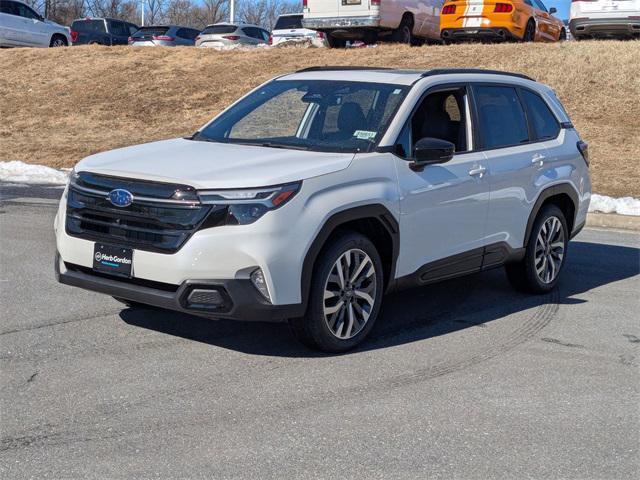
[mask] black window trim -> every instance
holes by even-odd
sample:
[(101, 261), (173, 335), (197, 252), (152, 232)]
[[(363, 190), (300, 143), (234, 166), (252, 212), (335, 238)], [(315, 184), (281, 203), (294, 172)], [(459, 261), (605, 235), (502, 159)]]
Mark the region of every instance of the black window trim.
[[(389, 152), (406, 161), (413, 161), (413, 152), (405, 152), (404, 156), (398, 149), (400, 137), (411, 121), (417, 110), (427, 96), (433, 93), (437, 93), (441, 91), (455, 90), (463, 88), (466, 89), (467, 102), (469, 107), (469, 116), (471, 120), (471, 132), (473, 149), (460, 152), (454, 152), (454, 156), (480, 152), (481, 150), (477, 148), (480, 143), (478, 141), (480, 132), (477, 127), (478, 123), (473, 91), (469, 82), (464, 81), (462, 82), (456, 82), (438, 83), (427, 88), (413, 105), (410, 113), (404, 122), (391, 146), (381, 147), (373, 151), (382, 152)], [(466, 138), (466, 143), (469, 144), (470, 139)], [(408, 96), (410, 89), (406, 93)]]
[[(515, 144), (501, 146), (493, 148), (485, 148), (483, 139), (481, 135), (482, 132), (479, 123), (477, 145), (480, 147), (476, 150), (483, 152), (530, 145), (557, 139), (565, 125), (559, 121), (553, 109), (549, 107), (549, 103), (537, 92), (533, 89), (515, 83), (488, 81), (474, 81), (470, 83), (471, 90), (475, 92), (476, 87), (481, 86), (506, 87), (515, 89), (522, 108), (525, 115), (525, 119), (529, 136), (529, 141)], [(521, 94), (521, 90), (526, 90), (539, 96), (547, 106), (551, 112), (559, 127), (558, 134), (554, 137), (549, 137), (531, 140), (536, 136), (531, 134), (533, 133), (533, 127), (530, 122), (528, 110)], [(473, 95), (474, 105), (473, 109), (477, 116), (477, 110), (478, 106)], [(476, 146), (476, 142), (474, 142), (474, 147)]]
[(536, 138), (532, 143), (541, 142), (557, 139), (562, 129), (562, 123), (558, 119), (552, 108), (550, 107), (548, 102), (537, 92), (528, 88), (520, 87), (518, 91), (521, 102), (525, 108), (525, 113), (529, 126), (530, 136), (537, 137), (537, 132), (533, 123), (529, 118), (532, 113), (529, 111), (529, 107), (522, 94), (523, 90), (538, 97), (548, 109), (555, 121), (557, 132), (555, 136), (552, 136)]

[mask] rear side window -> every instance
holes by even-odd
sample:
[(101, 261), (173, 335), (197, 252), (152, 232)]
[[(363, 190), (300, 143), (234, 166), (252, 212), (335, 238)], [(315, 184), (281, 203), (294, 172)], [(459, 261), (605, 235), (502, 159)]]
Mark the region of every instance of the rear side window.
[(120, 36), (129, 36), (129, 31), (126, 26), (123, 22), (115, 21), (111, 21), (110, 24), (111, 32), (113, 35)]
[(202, 34), (229, 34), (235, 32), (238, 26), (232, 25), (213, 25), (205, 28), (202, 32)]
[(535, 140), (540, 140), (556, 138), (559, 132), (560, 128), (557, 120), (543, 99), (539, 95), (527, 90), (522, 90), (522, 96), (527, 109), (528, 117), (529, 121), (533, 128), (535, 136)]
[(15, 3), (5, 0), (1, 0), (0, 3), (0, 13), (2, 13), (14, 15), (18, 15), (17, 11), (14, 7)]
[(105, 33), (105, 24), (103, 20), (77, 20), (72, 23), (71, 30), (84, 33)]
[(181, 28), (176, 32), (177, 36), (190, 40), (195, 40), (199, 33), (201, 33), (197, 30), (188, 28)]
[(490, 149), (518, 145), (529, 141), (528, 128), (524, 110), (518, 96), (516, 89), (512, 87), (494, 86), (476, 86), (474, 90), (479, 120), (482, 141), (485, 149)]
[(302, 28), (302, 15), (295, 15), (293, 16), (285, 16), (279, 17), (273, 30), (290, 29), (298, 29)]

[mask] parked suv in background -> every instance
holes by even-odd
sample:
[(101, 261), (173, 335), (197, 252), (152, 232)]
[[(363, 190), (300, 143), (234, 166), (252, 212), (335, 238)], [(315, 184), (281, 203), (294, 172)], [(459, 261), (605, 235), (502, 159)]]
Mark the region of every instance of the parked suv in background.
[(513, 41), (511, 40), (552, 42), (567, 40), (567, 32), (562, 21), (553, 15), (558, 10), (554, 7), (548, 9), (541, 0), (447, 0), (441, 12), (440, 21), (441, 36), (445, 42), (449, 43), (457, 41), (482, 40)]
[(266, 30), (256, 25), (248, 24), (241, 24), (220, 23), (207, 26), (198, 36), (196, 40), (196, 46), (201, 47), (208, 47), (219, 48), (228, 47), (236, 45), (255, 46), (260, 45), (265, 45), (269, 42), (270, 33)]
[(129, 39), (128, 44), (134, 46), (194, 46), (196, 38), (201, 31), (191, 28), (172, 25), (164, 26), (145, 26), (136, 31)]
[(311, 347), (337, 352), (348, 350), (362, 341), (373, 327), (385, 292), (402, 287), (421, 285), (504, 265), (512, 285), (527, 292), (546, 293), (556, 286), (566, 259), (568, 242), (585, 224), (591, 189), (587, 149), (551, 88), (517, 74), (476, 70), (414, 70), (310, 68), (269, 81), (239, 100), (190, 137), (156, 142), (110, 151), (85, 158), (73, 169), (56, 217), (57, 256), (55, 266), (59, 282), (114, 296), (132, 306), (141, 303), (214, 318), (262, 321), (288, 319), (296, 336)]
[(388, 40), (409, 44), (430, 41), (440, 42), (439, 17), (443, 0), (303, 0), (303, 27), (324, 32), (327, 36), (329, 42), (332, 47), (344, 47), (347, 41), (362, 41), (366, 43), (374, 43), (378, 40)]
[(68, 30), (64, 27), (46, 19), (26, 4), (15, 0), (0, 0), (0, 47), (61, 47), (70, 45), (70, 36)]
[(86, 18), (74, 20), (71, 26), (71, 39), (74, 45), (98, 44), (103, 45), (127, 45), (129, 37), (135, 33), (139, 28), (137, 25), (127, 22), (115, 19), (107, 18)]
[(306, 41), (311, 42), (312, 45), (320, 47), (328, 47), (327, 37), (324, 33), (302, 27), (303, 14), (284, 14), (279, 16), (272, 32), (269, 43), (275, 46), (287, 42), (291, 42)]
[(570, 29), (574, 38), (578, 40), (588, 38), (621, 37), (631, 37), (640, 38), (640, 0), (572, 0), (570, 12)]

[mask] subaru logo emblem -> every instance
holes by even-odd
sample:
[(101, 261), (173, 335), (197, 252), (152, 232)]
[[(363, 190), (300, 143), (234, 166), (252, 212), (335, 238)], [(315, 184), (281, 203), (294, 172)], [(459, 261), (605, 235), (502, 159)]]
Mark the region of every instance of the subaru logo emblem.
[(126, 207), (130, 205), (133, 201), (133, 195), (128, 191), (124, 189), (115, 189), (108, 193), (108, 199), (114, 206), (121, 207)]

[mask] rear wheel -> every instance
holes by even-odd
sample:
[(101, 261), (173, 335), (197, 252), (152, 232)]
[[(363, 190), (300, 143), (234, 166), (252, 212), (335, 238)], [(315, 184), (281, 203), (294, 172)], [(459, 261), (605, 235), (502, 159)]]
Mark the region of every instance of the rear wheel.
[(556, 285), (565, 261), (569, 236), (566, 220), (562, 211), (555, 205), (550, 204), (542, 208), (532, 228), (528, 241), (525, 256), (522, 261), (506, 265), (506, 272), (509, 280), (516, 289), (531, 293), (546, 293), (552, 290)]
[(66, 38), (62, 35), (56, 34), (55, 36), (54, 34), (50, 42), (50, 47), (66, 47), (68, 44)]
[(533, 19), (530, 19), (527, 24), (525, 30), (523, 38), (524, 43), (525, 42), (533, 42), (535, 39), (535, 34), (536, 28), (535, 23)]
[(327, 33), (327, 41), (330, 47), (333, 48), (345, 48), (346, 46), (346, 40), (337, 38), (331, 33)]
[(410, 15), (405, 14), (403, 17), (399, 26), (396, 30), (393, 31), (391, 38), (393, 42), (411, 45), (413, 40), (412, 32), (413, 28), (413, 17), (409, 14)]
[(308, 347), (324, 351), (338, 353), (350, 350), (363, 341), (373, 326), (379, 311), (383, 290), (383, 271), (380, 257), (373, 243), (366, 237), (358, 233), (353, 232), (340, 235), (324, 249), (317, 261), (309, 293), (309, 303), (306, 316), (290, 320), (290, 326), (295, 336)]

